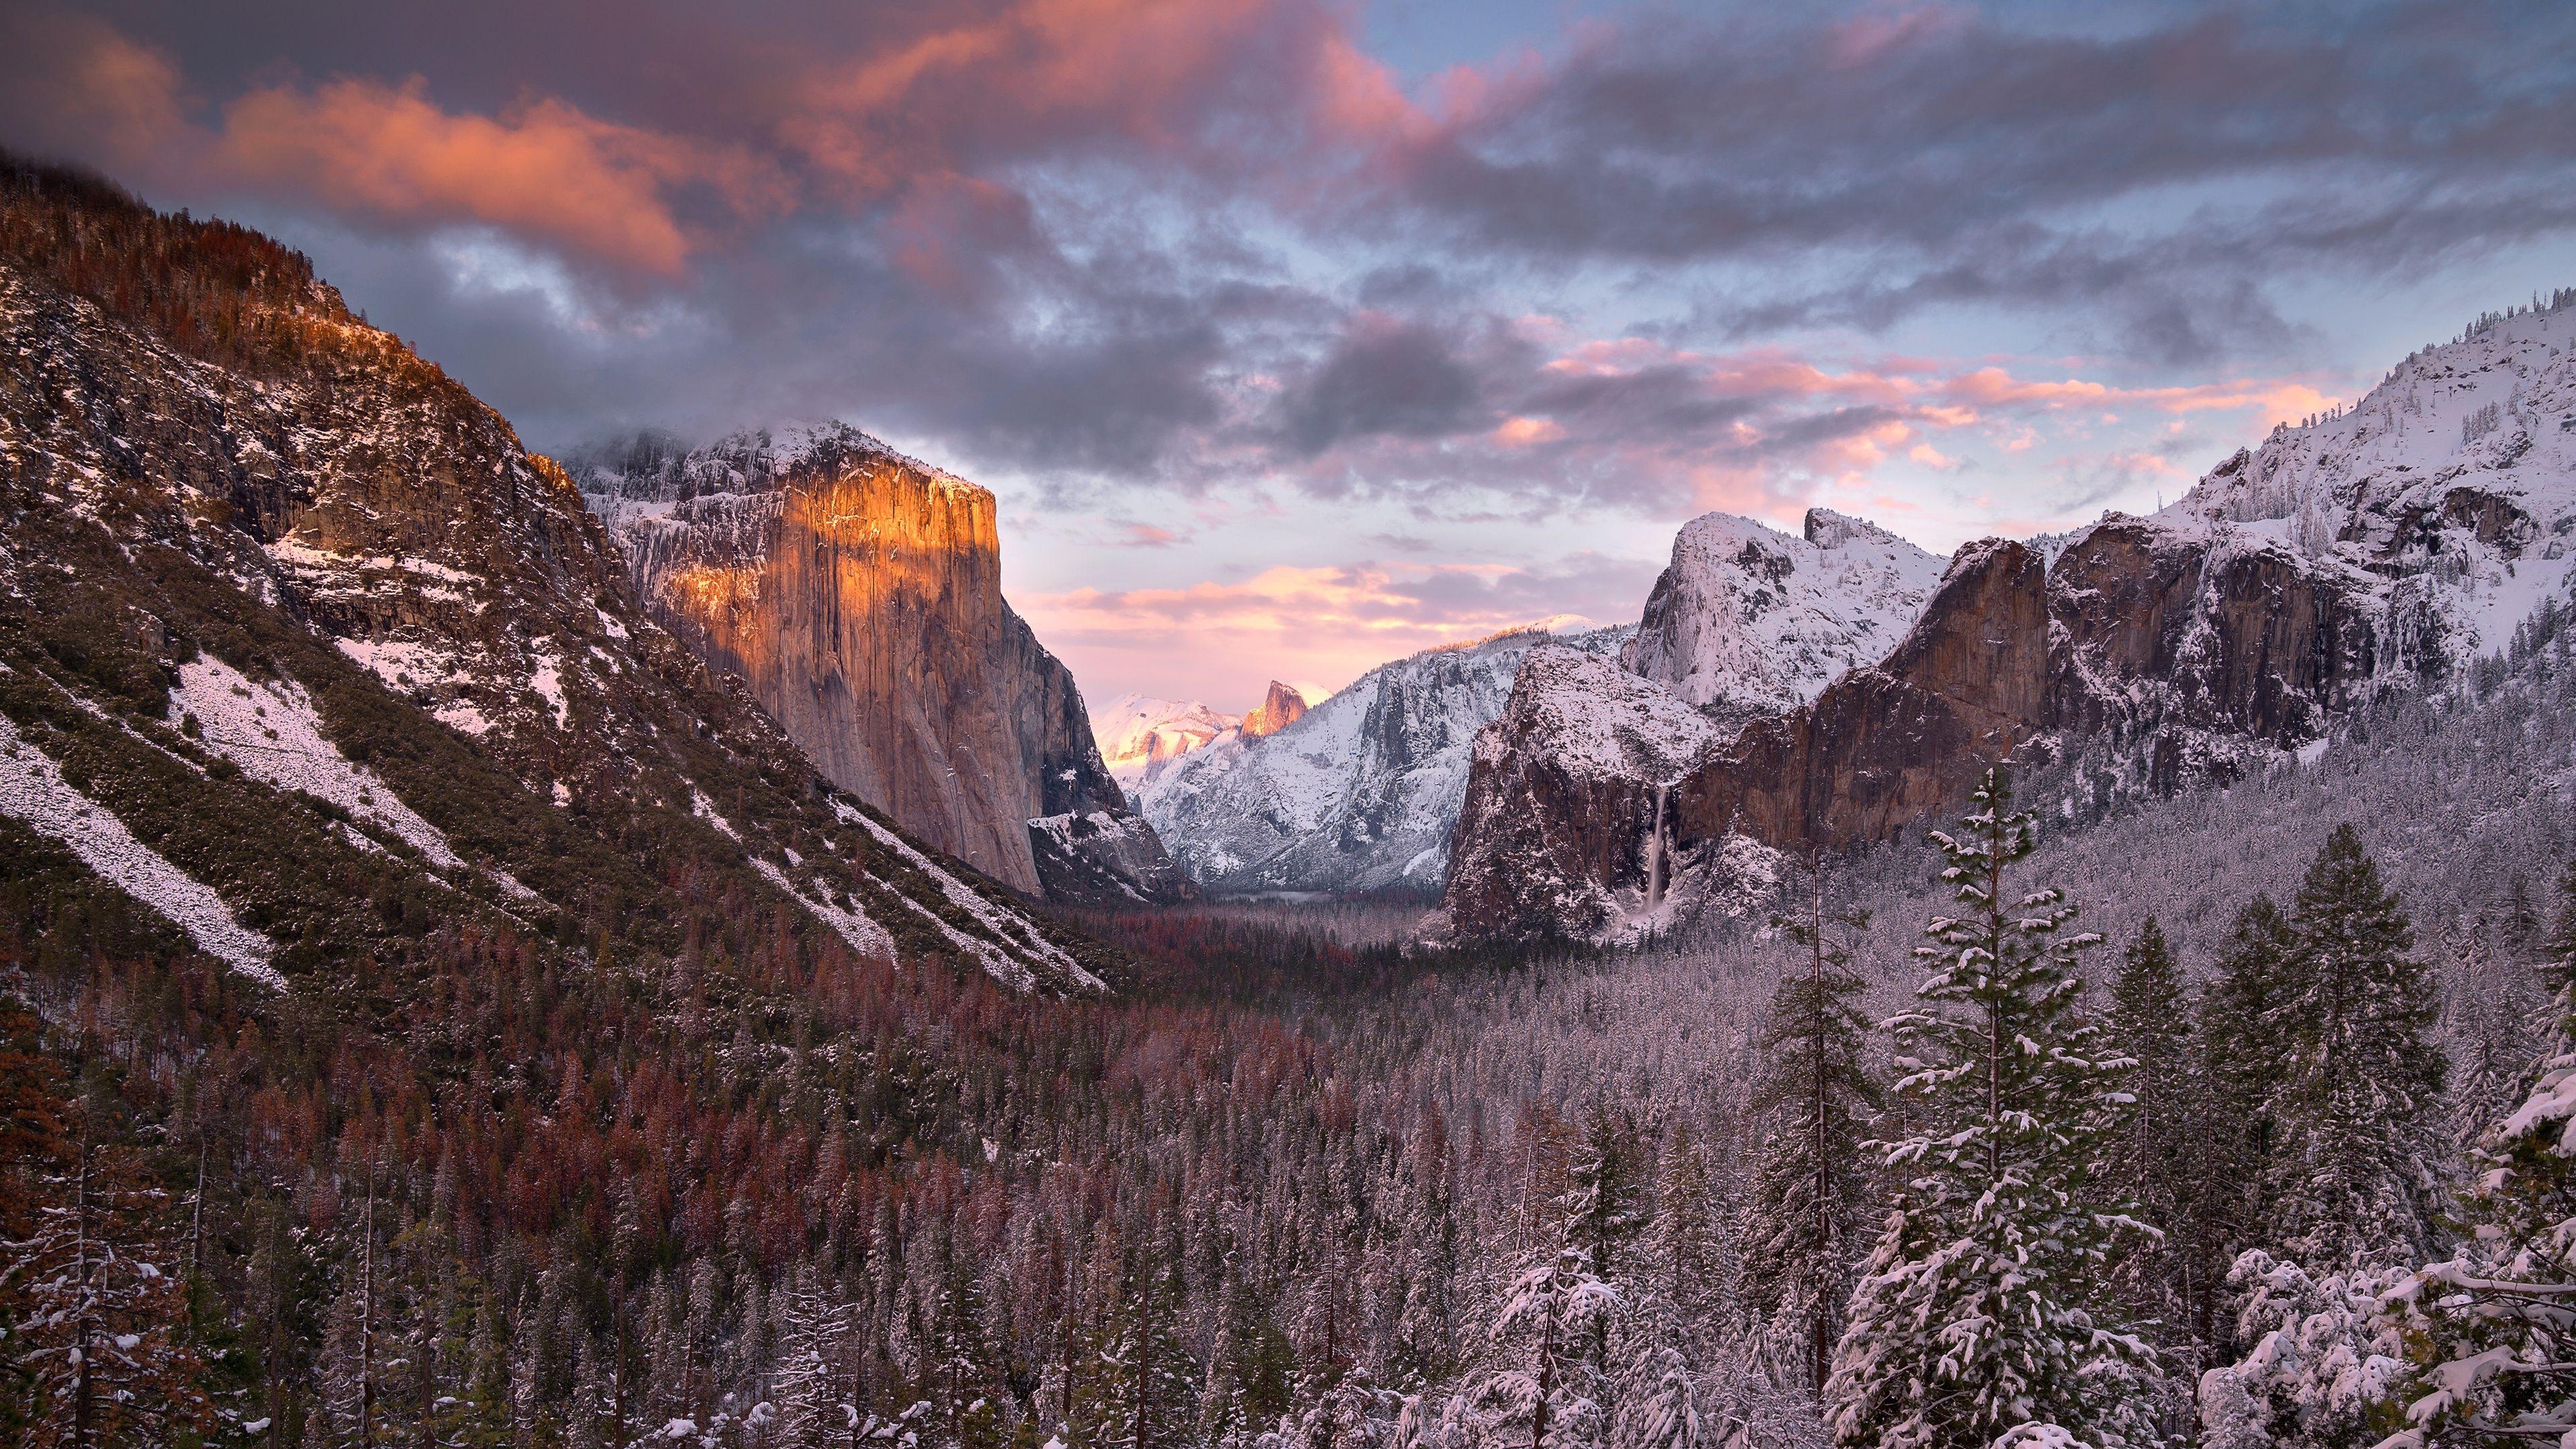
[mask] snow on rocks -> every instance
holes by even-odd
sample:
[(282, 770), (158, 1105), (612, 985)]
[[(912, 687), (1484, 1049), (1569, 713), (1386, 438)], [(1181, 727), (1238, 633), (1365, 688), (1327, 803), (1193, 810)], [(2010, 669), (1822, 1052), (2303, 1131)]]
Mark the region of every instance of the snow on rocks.
[(828, 927), (862, 955), (894, 959), (898, 954), (892, 936), (853, 902), (847, 907), (799, 887), (776, 863), (754, 858), (752, 867), (773, 885), (796, 900), (813, 917)]
[(215, 892), (139, 841), (118, 818), (67, 783), (53, 761), (21, 737), (6, 716), (0, 716), (0, 812), (65, 845), (100, 877), (184, 930), (204, 952), (268, 986), (283, 990), (286, 981), (269, 963), (274, 948), (266, 938), (240, 924)]
[(180, 681), (169, 693), (172, 719), (196, 718), (206, 746), (265, 784), (318, 797), (400, 838), (441, 869), (464, 866), (441, 831), (403, 804), (386, 782), (369, 769), (347, 760), (327, 738), (307, 693), (292, 681), (256, 682), (220, 660), (204, 654), (180, 667)]
[(1605, 656), (1625, 642), (1624, 630), (1556, 632), (1534, 627), (1425, 651), (1370, 671), (1274, 735), (1251, 740), (1229, 732), (1180, 757), (1136, 791), (1137, 805), (1177, 862), (1202, 887), (1222, 891), (1345, 891), (1402, 885), (1436, 889), (1447, 866), (1449, 837), (1463, 801), (1477, 733), (1501, 713), (1522, 658), (1551, 639)]
[(1753, 520), (1722, 513), (1706, 514), (1683, 527), (1621, 662), (1631, 673), (1666, 686), (1684, 701), (1738, 722), (1786, 711), (1815, 698), (1835, 677), (1885, 657), (1921, 614), (1948, 561), (1868, 522), (1820, 508), (1808, 511), (1803, 537), (1790, 537)]
[(984, 940), (965, 933), (910, 896), (903, 898), (955, 946), (978, 959), (997, 980), (1023, 991), (1036, 987), (1036, 978), (1027, 966), (994, 943), (1006, 943), (1012, 951), (1045, 965), (1084, 990), (1106, 991), (1107, 984), (1054, 942), (1024, 916), (989, 900), (927, 857), (899, 835), (837, 798), (832, 806), (843, 821), (861, 826), (882, 846), (896, 853), (937, 887), (946, 899), (985, 927), (996, 940)]
[(1098, 747), (1114, 779), (1132, 794), (1162, 776), (1182, 755), (1205, 747), (1239, 727), (1243, 717), (1222, 713), (1198, 701), (1173, 701), (1129, 693), (1116, 698), (1092, 713), (1090, 722)]

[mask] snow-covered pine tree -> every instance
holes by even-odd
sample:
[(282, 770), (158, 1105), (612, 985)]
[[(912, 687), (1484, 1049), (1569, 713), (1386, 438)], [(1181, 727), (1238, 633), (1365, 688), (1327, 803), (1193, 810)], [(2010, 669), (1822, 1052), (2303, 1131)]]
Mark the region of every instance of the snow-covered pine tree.
[(1509, 1286), (1490, 1332), (1493, 1367), (1476, 1380), (1470, 1398), (1478, 1421), (1477, 1441), (1503, 1449), (1600, 1449), (1609, 1427), (1604, 1401), (1608, 1374), (1600, 1354), (1606, 1325), (1619, 1308), (1618, 1292), (1594, 1273), (1588, 1253), (1568, 1245), (1522, 1270)]
[(2140, 1230), (2090, 1176), (2108, 1136), (2123, 1125), (2125, 1064), (2082, 1013), (2079, 951), (2099, 938), (2066, 930), (2076, 913), (2055, 888), (2024, 889), (2011, 868), (2036, 848), (2036, 813), (2014, 811), (2006, 771), (1997, 765), (1983, 777), (1972, 812), (1955, 831), (1933, 833), (1963, 912), (1934, 918), (1918, 1009), (1896, 1016), (1898, 1093), (1910, 1104), (1912, 1133), (1887, 1144), (1889, 1166), (1903, 1178), (1885, 1226), (1855, 1290), (1827, 1389), (1836, 1441), (1885, 1449), (1982, 1449), (2023, 1424), (2052, 1425), (2080, 1442), (2109, 1446), (2148, 1438), (2159, 1378), (2152, 1346), (2124, 1326), (2104, 1271), (2116, 1236)]
[(1866, 984), (1851, 968), (1851, 934), (1867, 927), (1868, 912), (1827, 910), (1822, 860), (1812, 854), (1806, 864), (1808, 889), (1801, 910), (1774, 920), (1802, 949), (1803, 971), (1783, 978), (1759, 1043), (1768, 1064), (1751, 1102), (1769, 1121), (1757, 1168), (1746, 1228), (1745, 1298), (1770, 1339), (1804, 1368), (1807, 1389), (1819, 1392), (1828, 1375), (1865, 1236), (1869, 1179), (1861, 1144), (1882, 1100), (1865, 1058), (1871, 1021), (1857, 1004)]
[(1586, 1252), (1601, 1278), (1615, 1280), (1628, 1244), (1636, 1237), (1645, 1221), (1637, 1206), (1640, 1168), (1635, 1119), (1623, 1108), (1597, 1101), (1586, 1116), (1583, 1132), (1567, 1162), (1568, 1185), (1560, 1199), (1563, 1241)]
[[(925, 1388), (932, 1406), (931, 1430), (940, 1449), (997, 1449), (1003, 1438), (999, 1375), (985, 1321), (985, 1296), (981, 1279), (969, 1254), (958, 1250), (953, 1234), (942, 1234), (937, 1255), (935, 1292), (925, 1344)], [(1136, 1449), (1152, 1449), (1171, 1440), (1149, 1438)]]
[(1706, 1152), (1686, 1126), (1677, 1127), (1660, 1158), (1656, 1192), (1657, 1206), (1647, 1250), (1648, 1267), (1641, 1276), (1641, 1292), (1668, 1321), (1663, 1333), (1692, 1362), (1708, 1361), (1723, 1336), (1732, 1330), (1733, 1307), (1729, 1288), (1738, 1276)]
[(2412, 952), (2412, 933), (2395, 891), (2384, 885), (2357, 832), (2348, 824), (2337, 827), (2323, 844), (2298, 894), (2291, 921), (2294, 944), (2283, 989), (2266, 1014), (2285, 1067), (2272, 1107), (2283, 1136), (2270, 1167), (2281, 1244), (2315, 1274), (2358, 1265), (2422, 1262), (2435, 1237), (2445, 1062), (2432, 1037), (2438, 1004), (2432, 973)]
[(1107, 1343), (1093, 1372), (1098, 1382), (1097, 1431), (1100, 1443), (1119, 1449), (1182, 1449), (1194, 1425), (1201, 1378), (1180, 1331), (1179, 1255), (1159, 1245), (1130, 1245), (1123, 1255), (1119, 1293), (1106, 1325)]
[(186, 1297), (177, 1279), (160, 1265), (178, 1261), (165, 1234), (170, 1210), (166, 1194), (151, 1185), (137, 1151), (113, 1135), (113, 1115), (92, 1092), (71, 1103), (72, 1139), (61, 1160), (35, 1183), (28, 1236), (7, 1242), (6, 1268), (0, 1268), (0, 1300), (11, 1310), (0, 1345), (17, 1381), (10, 1391), (28, 1411), (23, 1442), (30, 1449), (98, 1449), (110, 1445), (175, 1441), (214, 1429), (213, 1409), (198, 1384), (203, 1370), (186, 1338)]
[(2136, 1064), (2129, 1077), (2134, 1103), (2125, 1127), (2108, 1141), (2102, 1181), (2114, 1196), (2134, 1202), (2140, 1217), (2162, 1235), (2134, 1241), (2119, 1269), (2135, 1312), (2164, 1325), (2161, 1341), (2179, 1360), (2187, 1382), (2198, 1377), (2195, 1347), (2205, 1330), (2227, 1262), (2203, 1196), (2204, 1173), (2199, 1160), (2209, 1111), (2203, 1057), (2186, 1004), (2181, 972), (2158, 922), (2150, 915), (2126, 950), (2110, 996), (2109, 1035), (2117, 1049)]
[(2576, 1429), (2576, 1055), (2567, 1045), (2576, 1035), (2576, 866), (2561, 882), (2568, 901), (2545, 973), (2557, 984), (2557, 1048), (2523, 1102), (2493, 1125), (2471, 1154), (2471, 1181), (2460, 1208), (2461, 1246), (2455, 1255), (2417, 1270), (2386, 1302), (2402, 1329), (2416, 1372), (2402, 1390), (2409, 1426), (2392, 1444), (2532, 1441), (2559, 1438)]

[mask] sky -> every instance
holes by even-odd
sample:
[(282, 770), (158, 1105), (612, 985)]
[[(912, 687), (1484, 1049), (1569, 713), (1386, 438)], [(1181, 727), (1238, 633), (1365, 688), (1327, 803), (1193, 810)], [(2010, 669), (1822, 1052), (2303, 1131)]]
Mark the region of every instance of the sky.
[(2411, 350), (2576, 277), (2576, 8), (2558, 3), (1645, 5), (1529, 0), (944, 0), (843, 4), (452, 0), (438, 5), (19, 0), (0, 9), (0, 145), (98, 167), (157, 205), (241, 219), (309, 253), (350, 302), (468, 384), (545, 451), (652, 427), (703, 440), (741, 427), (841, 418), (992, 488), (1001, 500), (1006, 591), (1097, 703), (1130, 691), (1247, 709), (1272, 677), (1339, 687), (1378, 661), (1554, 615), (1633, 621), (1682, 521), (1721, 509), (1791, 529), (1816, 504), (1871, 518), (1933, 549), (2152, 508), (2273, 427), (2358, 396)]

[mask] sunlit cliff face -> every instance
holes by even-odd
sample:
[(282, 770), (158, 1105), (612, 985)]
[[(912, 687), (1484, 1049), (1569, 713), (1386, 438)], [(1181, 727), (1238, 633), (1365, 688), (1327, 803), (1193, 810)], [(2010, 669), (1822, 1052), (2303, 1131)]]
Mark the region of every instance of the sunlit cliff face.
[(751, 493), (717, 491), (673, 504), (665, 522), (628, 540), (646, 589), (662, 619), (717, 669), (735, 674), (831, 780), (879, 806), (947, 852), (1026, 892), (1041, 887), (1025, 822), (1075, 806), (1051, 800), (1043, 761), (1059, 753), (1070, 687), (1002, 599), (996, 501), (991, 492), (888, 452), (830, 450), (782, 468), (774, 485)]

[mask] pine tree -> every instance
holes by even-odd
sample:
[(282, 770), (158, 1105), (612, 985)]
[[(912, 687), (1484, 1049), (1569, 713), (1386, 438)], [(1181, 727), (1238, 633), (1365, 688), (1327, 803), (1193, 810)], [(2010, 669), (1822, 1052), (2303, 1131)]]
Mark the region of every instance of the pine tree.
[(1804, 1366), (1810, 1391), (1820, 1390), (1828, 1375), (1860, 1254), (1869, 1185), (1862, 1148), (1867, 1124), (1881, 1107), (1881, 1094), (1866, 1065), (1866, 1038), (1872, 1024), (1857, 1004), (1866, 984), (1851, 968), (1850, 933), (1866, 928), (1868, 912), (1827, 912), (1821, 860), (1809, 858), (1809, 898), (1802, 913), (1777, 920), (1790, 938), (1804, 947), (1804, 972), (1782, 980), (1760, 1043), (1769, 1066), (1751, 1101), (1770, 1121), (1757, 1168), (1746, 1234), (1745, 1287), (1748, 1307)]
[(1181, 1449), (1193, 1425), (1199, 1375), (1180, 1333), (1181, 1296), (1177, 1253), (1132, 1246), (1123, 1256), (1119, 1293), (1107, 1324), (1108, 1336), (1100, 1358), (1097, 1420), (1100, 1442), (1121, 1449)]
[(1730, 1326), (1729, 1286), (1737, 1277), (1706, 1153), (1685, 1126), (1677, 1131), (1661, 1157), (1646, 1286), (1652, 1300), (1670, 1320), (1666, 1333), (1676, 1348), (1695, 1361), (1708, 1358)]
[(1595, 1274), (1587, 1252), (1568, 1245), (1521, 1270), (1509, 1286), (1488, 1337), (1494, 1366), (1478, 1378), (1470, 1395), (1481, 1429), (1480, 1439), (1501, 1449), (1598, 1449), (1607, 1435), (1607, 1367), (1601, 1355), (1608, 1322), (1620, 1307), (1617, 1291)]
[(1640, 1173), (1635, 1122), (1625, 1110), (1597, 1101), (1586, 1117), (1583, 1134), (1567, 1162), (1568, 1185), (1560, 1199), (1563, 1242), (1585, 1251), (1601, 1278), (1615, 1279), (1626, 1249), (1644, 1224), (1636, 1203)]
[(2556, 984), (2557, 1048), (2523, 1101), (2493, 1124), (2471, 1154), (2471, 1185), (2460, 1208), (2461, 1244), (2457, 1254), (2419, 1269), (2387, 1300), (2413, 1361), (2414, 1375), (2402, 1392), (2410, 1427), (2397, 1438), (2409, 1444), (2546, 1440), (2576, 1431), (2576, 1155), (2568, 1151), (2576, 1123), (2576, 945), (2576, 866), (2561, 881), (2566, 904), (2545, 973)]
[(95, 1087), (69, 1107), (74, 1137), (55, 1170), (38, 1181), (28, 1236), (7, 1242), (7, 1266), (0, 1270), (0, 1302), (10, 1310), (0, 1345), (20, 1381), (13, 1390), (31, 1410), (22, 1444), (73, 1449), (170, 1440), (213, 1429), (213, 1410), (198, 1384), (203, 1370), (186, 1338), (187, 1309), (183, 1288), (160, 1264), (174, 1261), (165, 1232), (170, 1209), (167, 1194), (151, 1184), (136, 1150), (111, 1136), (112, 1116)]
[(1888, 1165), (1906, 1177), (1855, 1294), (1827, 1390), (1837, 1442), (1894, 1449), (1983, 1449), (2008, 1432), (2035, 1424), (2095, 1445), (2136, 1442), (2149, 1428), (2144, 1407), (2158, 1392), (2152, 1348), (2121, 1325), (2103, 1273), (2115, 1236), (2132, 1228), (2089, 1177), (2109, 1134), (2121, 1128), (2125, 1065), (2082, 1014), (2079, 951), (2099, 938), (2066, 931), (2076, 912), (2054, 888), (2021, 889), (2012, 868), (2036, 847), (2036, 814), (2014, 812), (2004, 770), (1989, 769), (1959, 830), (1933, 834), (1964, 912), (1934, 919), (1919, 954), (1933, 964), (1913, 1010), (1892, 1020), (1913, 1131), (1888, 1145)]
[[(2274, 1230), (2276, 1219), (2270, 1194), (2279, 1129), (2272, 1112), (2284, 1080), (2284, 1061), (2272, 1012), (2289, 988), (2296, 941), (2288, 921), (2268, 897), (2258, 894), (2239, 910), (2221, 947), (2215, 977), (2201, 995), (2197, 1020), (2209, 1100), (2201, 1152), (2200, 1195), (2211, 1218), (2215, 1260), (2226, 1264)], [(2224, 1321), (2205, 1325), (2216, 1336), (2225, 1336)]]
[(2412, 933), (2394, 890), (2386, 887), (2354, 828), (2347, 824), (2329, 834), (2299, 891), (2291, 922), (2294, 944), (2284, 991), (2266, 1014), (2286, 1064), (2272, 1107), (2284, 1137), (2270, 1167), (2283, 1244), (2311, 1271), (2333, 1271), (2352, 1264), (2420, 1261), (2432, 1241), (2438, 1188), (2435, 1172), (2446, 1065), (2431, 1036), (2438, 1005), (2430, 970), (2411, 954)]
[(2139, 1217), (2162, 1234), (2160, 1240), (2137, 1239), (2122, 1268), (2135, 1311), (2164, 1323), (2166, 1344), (2187, 1349), (2203, 1336), (2225, 1268), (2222, 1245), (2213, 1242), (2200, 1159), (2209, 1113), (2202, 1054), (2186, 1004), (2180, 969), (2156, 920), (2150, 915), (2127, 949), (2112, 994), (2108, 1036), (2117, 1049), (2136, 1064), (2129, 1077), (2133, 1105), (2126, 1124), (2108, 1143), (2102, 1182), (2111, 1195), (2136, 1203)]

